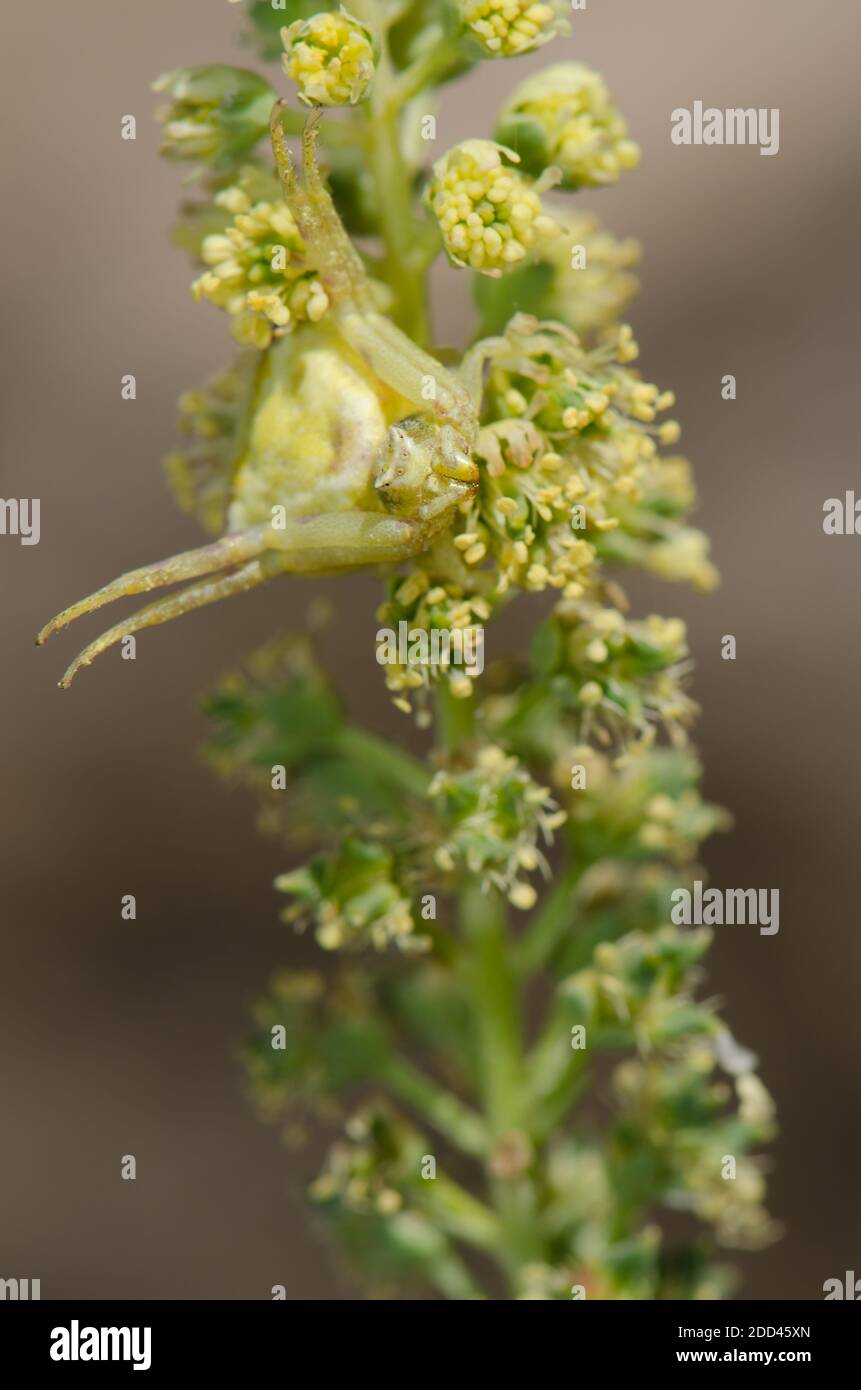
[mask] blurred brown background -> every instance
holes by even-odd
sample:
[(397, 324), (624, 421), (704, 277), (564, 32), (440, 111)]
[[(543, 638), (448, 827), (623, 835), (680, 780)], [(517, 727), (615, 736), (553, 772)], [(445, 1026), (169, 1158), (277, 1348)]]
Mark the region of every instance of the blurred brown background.
[[(2, 972), (0, 979), (0, 1277), (41, 1277), (43, 1297), (266, 1298), (275, 1282), (300, 1299), (350, 1295), (304, 1221), (298, 1168), (246, 1106), (233, 1053), (246, 1028), (249, 1007), (275, 965), (310, 954), (279, 925), (271, 881), (284, 855), (256, 837), (250, 802), (216, 784), (194, 755), (204, 728), (195, 701), (244, 650), (301, 619), (315, 590), (339, 595), (345, 606), (332, 653), (359, 717), (385, 731), (393, 716), (373, 661), (373, 582), (284, 582), (139, 638), (136, 663), (107, 655), (65, 695), (54, 682), (97, 622), (37, 653), (31, 638), (48, 615), (123, 570), (200, 542), (195, 523), (177, 514), (158, 465), (174, 438), (175, 398), (230, 354), (226, 321), (188, 296), (189, 264), (168, 243), (180, 172), (158, 160), (149, 81), (176, 64), (244, 60), (235, 42), (239, 16), (224, 0), (79, 0), (75, 6), (5, 0), (3, 18), (2, 416), (6, 434), (0, 496), (42, 498), (41, 545), (0, 537)], [(859, 895), (858, 592), (861, 539), (823, 536), (821, 502), (857, 484), (858, 144), (855, 120), (861, 12), (855, 0), (590, 0), (568, 39), (525, 63), (485, 65), (446, 100), (438, 144), (490, 132), (491, 113), (515, 78), (548, 60), (579, 56), (605, 74), (645, 152), (641, 169), (594, 203), (612, 228), (644, 242), (643, 293), (632, 313), (649, 378), (674, 387), (701, 494), (700, 524), (711, 533), (725, 583), (713, 598), (640, 585), (644, 611), (680, 612), (690, 622), (707, 793), (734, 809), (736, 830), (711, 846), (706, 859), (718, 885), (780, 887), (782, 928), (775, 939), (726, 928), (711, 956), (711, 979), (738, 1037), (757, 1052), (783, 1117), (771, 1201), (788, 1234), (775, 1249), (743, 1261), (746, 1298), (821, 1298), (823, 1280), (861, 1266), (858, 1208)], [(781, 151), (768, 160), (749, 148), (677, 148), (669, 142), (670, 110), (698, 99), (717, 106), (780, 107)], [(452, 341), (466, 320), (462, 283), (453, 270), (440, 276), (440, 339)], [(120, 922), (121, 894), (137, 894), (138, 922)], [(719, 660), (721, 634), (738, 637), (738, 661)], [(120, 376), (137, 375), (138, 400), (120, 401)], [(123, 1153), (137, 1155), (137, 1182), (119, 1180)], [(720, 378), (737, 374), (738, 401), (721, 401)], [(137, 142), (119, 139), (123, 114), (137, 116)]]

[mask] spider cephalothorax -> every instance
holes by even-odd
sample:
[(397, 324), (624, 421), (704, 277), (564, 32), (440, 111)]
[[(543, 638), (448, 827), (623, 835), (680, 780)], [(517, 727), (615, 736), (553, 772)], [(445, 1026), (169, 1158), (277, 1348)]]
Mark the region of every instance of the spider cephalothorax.
[(129, 572), (59, 614), (38, 635), (39, 644), (72, 621), (116, 599), (185, 580), (196, 581), (150, 604), (98, 637), (71, 664), (60, 685), (65, 686), (102, 651), (135, 632), (262, 583), (277, 574), (327, 572), (400, 561), (427, 548), (478, 485), (478, 469), (470, 458), (478, 430), (483, 362), (495, 351), (496, 340), (488, 340), (471, 349), (457, 370), (449, 370), (411, 340), (375, 307), (364, 265), (346, 233), (321, 176), (316, 156), (316, 120), (310, 119), (304, 136), (304, 181), (299, 180), (282, 132), (280, 103), (271, 116), (273, 148), (285, 198), (328, 299), (329, 309), (320, 323), (305, 323), (264, 351), (249, 384), (244, 428), (240, 431), (224, 511), (225, 534), (214, 543)]
[(391, 514), (416, 517), (434, 533), (441, 528), (435, 521), (447, 524), (451, 516), (452, 504), (466, 499), (475, 491), (479, 476), (477, 467), (471, 460), (469, 452), (472, 442), (450, 424), (441, 424), (424, 414), (407, 417), (390, 427), (376, 464), (374, 486)]

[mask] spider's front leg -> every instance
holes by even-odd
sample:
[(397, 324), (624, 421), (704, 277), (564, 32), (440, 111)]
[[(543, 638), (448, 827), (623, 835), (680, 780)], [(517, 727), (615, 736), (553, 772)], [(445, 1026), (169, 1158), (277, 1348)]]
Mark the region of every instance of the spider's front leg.
[(503, 337), (482, 339), (468, 351), (456, 371), (450, 371), (431, 355), (415, 344), (392, 321), (377, 313), (340, 311), (339, 324), (343, 336), (366, 360), (378, 378), (417, 408), (449, 426), (460, 435), (467, 450), (471, 450), (478, 432), (484, 386), (485, 367), (497, 357), (511, 351), (511, 344)]
[(341, 335), (366, 361), (378, 379), (420, 411), (456, 428), (470, 447), (477, 431), (480, 402), (459, 378), (430, 354), (416, 344), (389, 319), (377, 312), (363, 313), (341, 310), (338, 316)]
[(344, 341), (360, 355), (380, 381), (417, 409), (454, 426), (471, 446), (477, 427), (479, 399), (451, 372), (409, 338), (392, 321), (375, 310), (365, 268), (348, 235), (322, 177), (317, 152), (318, 114), (308, 119), (303, 140), (303, 163), (304, 181), (300, 181), (286, 142), (281, 119), (283, 102), (274, 106), (270, 123), (273, 149), (285, 198), (331, 302), (331, 310)]

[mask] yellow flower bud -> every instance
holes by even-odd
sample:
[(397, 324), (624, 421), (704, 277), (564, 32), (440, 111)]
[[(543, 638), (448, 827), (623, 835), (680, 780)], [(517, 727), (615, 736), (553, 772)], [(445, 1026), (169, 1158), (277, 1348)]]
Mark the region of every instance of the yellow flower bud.
[(333, 107), (357, 104), (367, 96), (375, 73), (375, 48), (372, 33), (342, 8), (338, 13), (322, 13), (305, 20), (299, 20), (280, 31), (285, 52), (282, 59), (284, 71), (298, 86), (300, 99), (309, 105)]
[(513, 906), (521, 910), (528, 911), (534, 906), (537, 900), (537, 893), (532, 885), (521, 881), (514, 883), (509, 891), (508, 896)]
[(538, 190), (502, 159), (504, 155), (516, 161), (518, 156), (489, 140), (468, 140), (453, 148), (434, 165), (432, 179), (426, 194), (426, 202), (438, 221), (447, 253), (455, 264), (470, 267), (486, 275), (498, 276), (521, 263), (545, 241), (558, 235), (558, 225), (544, 212)]
[(465, 28), (490, 57), (514, 57), (541, 47), (560, 33), (567, 32), (569, 26), (562, 16), (562, 6), (557, 0), (483, 0), (460, 0), (459, 7)]
[(626, 123), (613, 102), (601, 76), (580, 63), (562, 63), (546, 69), (527, 79), (517, 87), (502, 112), (497, 127), (497, 139), (518, 149), (528, 172), (539, 172), (552, 163), (561, 170), (563, 186), (570, 188), (615, 183), (623, 171), (637, 167), (640, 155), (638, 147), (629, 139)]
[(662, 423), (659, 429), (659, 434), (660, 442), (664, 445), (671, 445), (677, 443), (681, 435), (681, 428), (678, 422), (673, 420)]
[[(240, 183), (216, 194), (215, 203), (234, 219), (224, 232), (204, 237), (200, 255), (208, 268), (191, 284), (195, 300), (205, 299), (233, 316), (233, 336), (244, 345), (265, 349), (273, 339), (304, 321), (318, 322), (329, 308), (328, 294), (314, 271), (308, 269), (304, 244), (290, 210), (277, 198), (277, 185), (271, 186), (265, 176), (250, 168), (242, 172)], [(264, 196), (253, 202), (243, 184)]]
[(582, 704), (588, 706), (594, 706), (600, 703), (603, 698), (603, 691), (600, 685), (596, 682), (591, 681), (586, 683), (579, 689), (579, 699)]

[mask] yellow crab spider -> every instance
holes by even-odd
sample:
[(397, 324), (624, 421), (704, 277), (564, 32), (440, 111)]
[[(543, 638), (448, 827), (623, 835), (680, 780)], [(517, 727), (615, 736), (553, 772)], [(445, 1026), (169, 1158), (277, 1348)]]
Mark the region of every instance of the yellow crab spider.
[(478, 429), (484, 367), (502, 340), (483, 340), (468, 352), (457, 370), (448, 370), (375, 309), (365, 269), (342, 224), (320, 173), (316, 149), (318, 114), (309, 120), (303, 136), (303, 180), (299, 179), (284, 137), (280, 102), (273, 109), (270, 131), (283, 193), (330, 305), (320, 322), (303, 324), (262, 352), (254, 384), (254, 397), (233, 465), (225, 534), (213, 543), (128, 572), (60, 613), (38, 634), (38, 644), (74, 620), (124, 596), (143, 593), (180, 581), (197, 580), (137, 611), (93, 641), (70, 665), (59, 685), (64, 688), (103, 651), (136, 632), (254, 587), (282, 573), (317, 573), (399, 562), (425, 549), (451, 522), (455, 509), (476, 490), (479, 474), (471, 456)]

